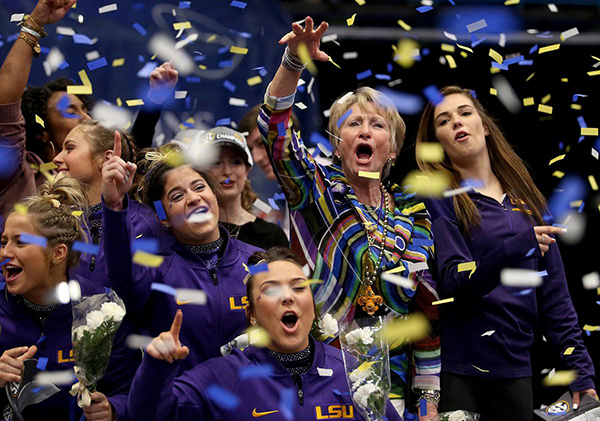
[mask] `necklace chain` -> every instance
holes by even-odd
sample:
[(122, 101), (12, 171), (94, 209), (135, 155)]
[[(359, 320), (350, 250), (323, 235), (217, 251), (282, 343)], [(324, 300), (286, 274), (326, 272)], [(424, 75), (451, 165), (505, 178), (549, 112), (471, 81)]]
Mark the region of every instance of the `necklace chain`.
[(373, 273), (365, 272), (364, 280), (367, 286), (371, 286), (376, 280), (378, 271), (382, 261), (384, 250), (386, 237), (387, 217), (387, 212), (389, 208), (389, 199), (388, 194), (381, 183), (380, 184), (382, 195), (381, 205), (382, 209), (378, 212), (377, 223), (373, 230), (371, 231), (367, 228), (365, 222), (363, 221), (369, 247), (369, 251), (371, 252), (371, 247), (375, 246), (375, 241), (374, 232), (378, 231), (379, 223), (383, 213), (383, 217), (382, 240), (379, 249), (379, 255)]

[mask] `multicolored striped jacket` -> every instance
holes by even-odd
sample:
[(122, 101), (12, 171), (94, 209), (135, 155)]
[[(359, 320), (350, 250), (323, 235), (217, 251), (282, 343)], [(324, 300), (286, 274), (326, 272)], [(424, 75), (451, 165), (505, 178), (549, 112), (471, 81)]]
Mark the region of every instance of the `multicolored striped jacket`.
[[(395, 212), (388, 212), (379, 220), (377, 211), (360, 203), (340, 167), (320, 165), (307, 150), (298, 134), (292, 130), (290, 116), (294, 95), (284, 98), (266, 97), (258, 118), (258, 125), (280, 185), (289, 203), (292, 230), (299, 240), (304, 255), (312, 271), (312, 278), (322, 280), (323, 284), (314, 284), (313, 293), (321, 314), (329, 313), (343, 324), (352, 320), (357, 309), (357, 301), (363, 289), (362, 281), (365, 270), (373, 269), (379, 257), (383, 229), (385, 225), (385, 238), (384, 255), (381, 261), (381, 272), (389, 272), (418, 281), (414, 289), (401, 287), (378, 278), (373, 287), (375, 294), (382, 296), (386, 307), (402, 315), (412, 312), (416, 303), (430, 318), (434, 327), (433, 335), (413, 346), (414, 376), (412, 384), (414, 389), (439, 389), (440, 355), (437, 309), (430, 304), (437, 299), (433, 287), (425, 280), (430, 278), (426, 263), (433, 255), (433, 242), (429, 215), (424, 204), (412, 195), (404, 194), (396, 184), (389, 189), (393, 196)], [(404, 397), (403, 387), (407, 379), (408, 355), (403, 347), (394, 349), (391, 356), (394, 384), (393, 395)], [(377, 225), (375, 244), (369, 251), (368, 238), (362, 221)], [(412, 300), (419, 294), (423, 299)]]

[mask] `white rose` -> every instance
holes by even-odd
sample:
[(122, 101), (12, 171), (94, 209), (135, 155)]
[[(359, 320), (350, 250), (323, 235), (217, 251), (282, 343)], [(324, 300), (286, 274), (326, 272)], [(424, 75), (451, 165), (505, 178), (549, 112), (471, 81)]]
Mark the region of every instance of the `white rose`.
[(353, 398), (357, 405), (363, 408), (368, 408), (368, 399), (371, 394), (379, 393), (381, 388), (371, 383), (367, 383), (367, 384), (360, 386), (354, 394)]
[(367, 327), (364, 328), (359, 328), (352, 331), (346, 335), (346, 341), (349, 345), (353, 345), (360, 341), (367, 346), (373, 342), (372, 334), (372, 330)]
[(75, 329), (74, 336), (75, 337), (79, 340), (83, 337), (83, 333), (86, 331), (90, 331), (89, 327), (85, 325), (82, 325)]
[(318, 322), (318, 326), (323, 336), (327, 337), (331, 337), (338, 333), (338, 325), (336, 320), (328, 313)]
[(466, 419), (466, 414), (461, 410), (453, 412), (449, 416), (449, 421), (465, 421)]
[(96, 310), (87, 314), (86, 319), (87, 323), (87, 327), (88, 327), (90, 331), (93, 331), (103, 323), (104, 319), (104, 317), (101, 311)]
[(353, 388), (355, 388), (367, 378), (370, 374), (371, 370), (369, 369), (360, 370), (358, 367), (357, 369), (353, 370), (349, 377), (353, 384)]
[(120, 322), (123, 318), (126, 312), (117, 303), (113, 302), (107, 302), (102, 305), (100, 310), (106, 320), (113, 316), (113, 322)]

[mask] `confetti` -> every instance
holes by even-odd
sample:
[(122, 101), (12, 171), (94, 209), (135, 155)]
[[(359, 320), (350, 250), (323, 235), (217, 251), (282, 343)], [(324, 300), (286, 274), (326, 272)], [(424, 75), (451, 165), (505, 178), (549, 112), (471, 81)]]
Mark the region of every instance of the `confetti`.
[(302, 287), (313, 285), (316, 284), (324, 284), (324, 282), (323, 280), (315, 279), (307, 279), (307, 280), (302, 282), (297, 286)]
[(579, 34), (577, 27), (570, 29), (561, 33), (560, 38), (563, 42), (570, 38), (575, 36)]
[(20, 241), (24, 243), (37, 245), (45, 248), (47, 244), (47, 240), (45, 237), (22, 232), (20, 235)]
[(563, 355), (571, 355), (575, 349), (574, 347), (569, 347), (564, 351)]
[(548, 94), (542, 98), (540, 102), (543, 104), (546, 104), (551, 98), (551, 94)]
[(431, 329), (431, 326), (427, 317), (421, 313), (412, 313), (406, 318), (397, 319), (385, 324), (381, 331), (382, 338), (387, 342), (391, 344), (398, 343), (408, 343), (420, 340), (428, 335)]
[(589, 175), (588, 178), (589, 183), (592, 189), (592, 190), (597, 191), (598, 189), (598, 185), (594, 176), (593, 175)]
[(488, 26), (485, 20), (486, 19), (480, 19), (482, 20), (477, 21), (466, 26), (469, 33), (471, 33), (484, 28)]
[(455, 52), (455, 46), (450, 44), (442, 43), (441, 46), (441, 50), (447, 52), (451, 52), (451, 53)]
[(248, 266), (248, 270), (251, 275), (255, 275), (262, 272), (268, 272), (268, 264), (266, 263), (261, 263), (263, 264), (252, 265)]
[(87, 63), (88, 69), (91, 71), (95, 70), (102, 67), (107, 66), (107, 62), (106, 58), (102, 57), (98, 59)]
[(261, 76), (258, 75), (247, 79), (247, 82), (248, 86), (254, 86), (263, 82)]
[(586, 73), (590, 76), (595, 76), (600, 75), (600, 70), (595, 70), (597, 71), (592, 71)]
[(361, 80), (366, 78), (372, 76), (372, 70), (370, 69), (368, 70), (367, 70), (357, 74), (356, 77), (357, 80)]
[(147, 31), (143, 28), (143, 26), (136, 22), (131, 26), (139, 33), (143, 36), (147, 35)]
[(540, 48), (538, 54), (542, 54), (548, 52), (554, 51), (559, 49), (561, 44), (555, 44)]
[(125, 62), (125, 58), (120, 58), (118, 59), (114, 59), (112, 63), (112, 67), (118, 67), (123, 66)]
[(439, 92), (438, 88), (434, 85), (430, 85), (423, 89), (423, 92), (427, 99), (432, 102), (433, 105), (437, 105), (441, 103), (444, 99), (443, 95)]
[(503, 63), (503, 58), (499, 53), (494, 50), (490, 48), (489, 52), (489, 56), (499, 63)]
[(15, 13), (17, 14), (12, 14), (11, 17), (10, 22), (18, 22), (22, 21), (25, 15), (24, 13)]
[(230, 52), (234, 54), (239, 54), (244, 55), (248, 53), (248, 48), (239, 47), (235, 46), (231, 46), (229, 52)]
[(240, 398), (221, 387), (215, 384), (211, 384), (206, 390), (207, 395), (212, 402), (228, 410), (235, 410), (239, 406), (240, 402)]
[(139, 265), (150, 267), (159, 267), (163, 263), (164, 257), (156, 255), (139, 250), (133, 255), (132, 261)]
[(75, 95), (92, 95), (93, 91), (92, 86), (78, 85), (68, 85), (67, 88), (67, 93)]
[(488, 331), (484, 333), (481, 335), (482, 337), (486, 336), (490, 336), (494, 334), (495, 332), (495, 330), (492, 330)]
[(397, 22), (399, 26), (401, 26), (404, 30), (409, 31), (413, 28), (412, 27), (406, 23), (406, 22), (402, 20), (398, 20)]
[(381, 274), (381, 279), (388, 282), (399, 286), (406, 289), (413, 290), (416, 285), (414, 281), (408, 278), (386, 272), (386, 273)]
[(70, 385), (77, 380), (72, 369), (67, 370), (55, 371), (46, 372), (48, 371), (38, 372), (35, 376), (35, 380), (44, 383), (52, 383), (58, 385)]
[(136, 106), (140, 106), (144, 105), (144, 101), (141, 99), (134, 99), (132, 100), (126, 100), (126, 104), (130, 107)]
[[(341, 127), (346, 120), (352, 113), (352, 109), (350, 107), (338, 120), (336, 123), (338, 129)], [(352, 94), (351, 91), (349, 94), (353, 95)], [(345, 98), (343, 97), (340, 100)], [(346, 97), (347, 93), (345, 96)]]
[(36, 114), (35, 117), (36, 124), (37, 123), (41, 125), (41, 126), (45, 128), (45, 124), (43, 119)]
[(247, 3), (246, 2), (234, 0), (230, 4), (230, 6), (242, 9), (245, 9), (247, 5)]
[(583, 328), (584, 331), (588, 331), (590, 332), (595, 331), (600, 329), (600, 326), (592, 325), (585, 324)]
[(457, 40), (457, 39), (456, 35), (445, 31), (443, 31), (444, 36), (456, 42)]
[(99, 14), (102, 14), (107, 13), (112, 11), (116, 11), (118, 8), (116, 3), (115, 3), (100, 7), (98, 10)]
[(450, 68), (453, 69), (457, 67), (456, 63), (453, 57), (449, 55), (445, 55), (445, 57), (448, 62)]
[(520, 0), (506, 0), (504, 3), (505, 6), (515, 5), (520, 3)]
[(470, 261), (472, 262), (467, 262), (461, 263), (459, 264), (457, 269), (458, 273), (466, 271), (470, 271), (469, 278), (471, 277), (474, 272), (475, 272), (477, 267), (475, 261)]
[(48, 362), (48, 358), (46, 357), (40, 357), (36, 366), (39, 370), (44, 371), (46, 370), (46, 367)]
[(421, 6), (416, 8), (416, 10), (420, 13), (425, 13), (429, 11), (433, 10), (433, 7), (429, 6)]
[(362, 6), (367, 3), (366, 2), (365, 0), (355, 0), (356, 2), (359, 6)]
[(429, 269), (427, 262), (420, 262), (416, 263), (408, 263), (408, 267), (409, 273), (413, 273), (415, 272)]
[(489, 370), (483, 369), (476, 366), (472, 364), (471, 365), (471, 366), (481, 372), (485, 373), (489, 373)]
[(551, 165), (565, 158), (566, 154), (562, 154), (550, 160), (548, 165)]
[(346, 19), (347, 25), (348, 26), (353, 26), (355, 21), (356, 15), (358, 14), (354, 13), (350, 18)]
[(561, 171), (554, 171), (552, 175), (553, 176), (559, 178), (560, 178), (564, 177), (565, 173)]
[(319, 376), (324, 377), (330, 377), (333, 375), (333, 371), (332, 369), (317, 367), (317, 369)]
[(497, 96), (497, 90), (494, 88), (490, 88), (490, 94), (494, 96)]
[(380, 179), (380, 172), (360, 171), (358, 173), (359, 178), (360, 177), (371, 179), (373, 179), (377, 180)]
[(267, 204), (261, 200), (260, 199), (256, 199), (252, 206), (254, 206), (263, 212), (267, 214), (271, 212), (272, 208)]
[(265, 347), (269, 345), (271, 341), (268, 332), (264, 329), (260, 327), (250, 327), (244, 332), (248, 334), (249, 342), (250, 344), (257, 347)]
[(527, 97), (529, 98), (524, 98), (523, 101), (524, 106), (530, 106), (535, 104), (534, 98), (532, 97)]
[(598, 136), (599, 133), (598, 128), (592, 128), (582, 127), (581, 130), (581, 135), (584, 136)]
[(271, 377), (274, 373), (274, 367), (270, 364), (257, 364), (251, 365), (245, 367), (240, 371), (239, 375), (240, 379), (257, 378), (267, 378)]
[(553, 13), (558, 13), (558, 10), (555, 4), (551, 3), (549, 4), (548, 5), (549, 10)]
[(449, 298), (437, 301), (432, 302), (431, 305), (439, 305), (443, 304), (450, 303), (454, 302), (454, 298), (452, 297), (453, 298)]
[(153, 337), (136, 334), (130, 334), (126, 339), (126, 346), (132, 349), (137, 349), (141, 348), (145, 350), (152, 341)]
[(94, 255), (96, 255), (99, 251), (99, 245), (86, 243), (80, 241), (76, 241), (73, 245), (73, 250)]
[(417, 157), (421, 160), (427, 162), (440, 162), (444, 160), (445, 155), (443, 147), (440, 143), (421, 143), (417, 151)]
[(588, 290), (592, 290), (600, 287), (600, 274), (597, 272), (593, 272), (587, 274), (582, 277), (582, 281), (584, 289)]
[(282, 414), (288, 421), (292, 421), (294, 418), (293, 408), (294, 406), (294, 400), (296, 393), (295, 389), (291, 388), (287, 388), (280, 391), (280, 399), (278, 407)]
[(188, 21), (184, 22), (178, 22), (173, 24), (173, 28), (176, 30), (187, 29), (191, 29), (191, 23)]
[(552, 114), (553, 110), (553, 107), (541, 104), (539, 104), (538, 107), (538, 111), (544, 113), (548, 114)]
[(524, 287), (524, 288), (541, 286), (542, 282), (541, 272), (524, 269), (505, 268), (501, 270), (500, 279), (502, 285), (512, 287)]
[(577, 377), (576, 371), (556, 371), (552, 370), (548, 376), (544, 378), (542, 382), (543, 386), (547, 387), (554, 386), (566, 386), (571, 384)]

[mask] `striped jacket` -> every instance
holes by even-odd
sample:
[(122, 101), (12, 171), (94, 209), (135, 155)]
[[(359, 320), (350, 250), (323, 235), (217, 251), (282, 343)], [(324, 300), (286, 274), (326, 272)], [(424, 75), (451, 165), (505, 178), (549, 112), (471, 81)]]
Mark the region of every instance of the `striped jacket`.
[[(381, 270), (419, 281), (429, 277), (426, 263), (433, 255), (433, 243), (429, 215), (423, 203), (413, 196), (405, 194), (395, 185), (391, 187), (395, 207), (393, 215), (389, 212), (384, 216), (386, 223), (379, 219), (376, 211), (360, 203), (340, 168), (336, 166), (325, 166), (318, 163), (307, 150), (298, 134), (291, 129), (290, 115), (294, 97), (278, 98), (266, 96), (257, 121), (277, 177), (289, 204), (292, 230), (299, 240), (305, 257), (312, 271), (312, 278), (322, 280), (323, 284), (314, 284), (313, 291), (317, 305), (321, 307), (321, 314), (330, 313), (343, 325), (353, 319), (362, 287), (363, 273), (376, 265), (379, 256), (383, 229), (385, 225), (385, 244)], [(437, 312), (430, 304), (436, 298), (432, 288), (425, 282), (418, 282), (414, 289), (406, 288), (378, 279), (373, 286), (374, 293), (383, 296), (384, 305), (401, 315), (414, 310), (413, 298), (419, 288), (423, 289), (422, 295), (429, 296), (419, 302), (434, 324), (434, 335), (413, 346), (414, 372), (413, 387), (420, 389), (439, 389), (440, 353)], [(407, 356), (404, 349), (395, 349), (391, 356), (392, 369), (400, 379), (395, 384), (406, 382)], [(363, 227), (363, 221), (377, 225), (375, 246), (369, 250), (367, 235)], [(404, 397), (402, 388), (393, 388), (393, 393)]]

